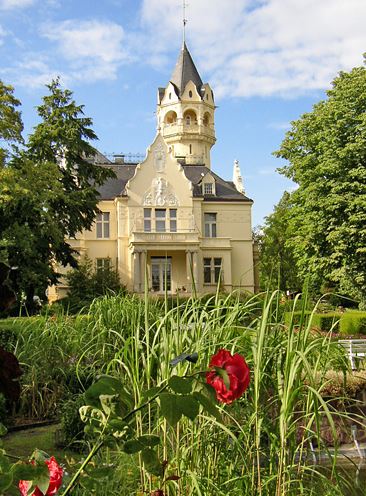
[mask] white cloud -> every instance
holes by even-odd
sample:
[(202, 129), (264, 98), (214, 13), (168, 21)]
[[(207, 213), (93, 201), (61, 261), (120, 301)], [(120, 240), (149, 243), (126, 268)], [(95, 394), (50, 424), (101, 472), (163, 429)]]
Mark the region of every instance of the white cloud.
[(34, 4), (35, 0), (0, 0), (0, 9), (5, 10), (9, 10), (19, 8), (23, 8), (28, 7)]
[(0, 74), (10, 77), (12, 82), (15, 86), (22, 86), (28, 89), (32, 89), (41, 87), (49, 83), (54, 79), (59, 76), (63, 84), (67, 84), (70, 80), (68, 76), (59, 71), (53, 70), (48, 63), (46, 58), (42, 59), (38, 53), (27, 53), (21, 61), (17, 61), (15, 65), (6, 69), (0, 70)]
[(122, 63), (129, 61), (130, 57), (123, 28), (119, 24), (108, 21), (100, 21), (96, 20), (86, 21), (69, 20), (59, 23), (51, 23), (43, 26), (41, 30), (41, 35), (52, 41), (56, 42), (58, 52), (68, 64), (68, 72), (72, 80), (89, 80), (93, 81), (107, 79), (112, 79), (116, 78), (118, 69)]
[[(326, 89), (338, 70), (348, 70), (354, 66), (362, 64), (362, 55), (366, 45), (366, 31), (363, 26), (366, 15), (366, 0), (262, 0), (232, 0), (228, 3), (221, 0), (196, 0), (189, 3), (187, 31), (188, 44), (200, 70), (212, 84), (218, 96), (229, 95), (239, 97), (279, 95), (290, 98), (310, 91)], [(177, 40), (174, 47), (178, 48), (181, 31), (182, 19), (179, 3), (168, 0), (143, 0), (141, 15), (142, 24), (150, 33), (152, 38), (151, 49), (154, 60), (159, 60), (159, 55), (172, 48), (171, 40)]]

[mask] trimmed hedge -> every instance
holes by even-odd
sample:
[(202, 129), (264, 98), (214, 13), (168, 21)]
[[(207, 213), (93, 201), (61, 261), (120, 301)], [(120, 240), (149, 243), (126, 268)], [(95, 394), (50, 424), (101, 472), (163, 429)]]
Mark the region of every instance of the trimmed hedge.
[(339, 332), (339, 323), (342, 318), (342, 314), (338, 312), (327, 312), (329, 313), (314, 314), (312, 321), (312, 325), (318, 328), (322, 331), (328, 331), (332, 330), (334, 332)]
[[(322, 331), (327, 331), (340, 332), (341, 334), (348, 335), (366, 334), (366, 312), (354, 310), (347, 310), (346, 312), (342, 313), (337, 312), (315, 313), (312, 317), (311, 325)], [(288, 311), (285, 315), (285, 324), (290, 326), (291, 319), (292, 317), (294, 326), (299, 326), (302, 312), (298, 311), (292, 313)], [(304, 314), (304, 325), (307, 326), (311, 317), (311, 312), (307, 311)]]
[(366, 334), (366, 312), (350, 310), (343, 314), (340, 324), (340, 333), (347, 335), (362, 334)]

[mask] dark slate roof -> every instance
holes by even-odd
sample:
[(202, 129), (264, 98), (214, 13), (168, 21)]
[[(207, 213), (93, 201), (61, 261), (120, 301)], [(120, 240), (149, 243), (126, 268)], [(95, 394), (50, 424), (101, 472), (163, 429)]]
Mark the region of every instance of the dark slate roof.
[(200, 76), (196, 68), (192, 58), (188, 49), (184, 42), (179, 56), (179, 57), (172, 75), (170, 80), (175, 86), (179, 92), (178, 96), (182, 94), (184, 90), (187, 83), (191, 80), (196, 86), (199, 93), (203, 84)]
[(109, 163), (110, 164), (104, 164), (101, 166), (106, 166), (111, 168), (115, 173), (117, 177), (108, 179), (103, 185), (97, 188), (100, 196), (100, 200), (112, 200), (119, 196), (125, 196), (125, 187), (128, 180), (132, 178), (135, 172), (136, 164), (129, 164), (117, 165)]
[[(233, 182), (224, 180), (205, 166), (201, 165), (183, 165), (184, 172), (187, 178), (193, 185), (193, 197), (203, 197), (204, 202), (217, 201), (232, 201), (253, 202), (243, 194), (237, 191)], [(99, 163), (100, 166), (109, 167), (114, 171), (117, 177), (109, 179), (101, 186), (97, 188), (100, 195), (100, 200), (112, 200), (117, 197), (126, 195), (125, 187), (129, 179), (133, 178), (137, 164), (127, 164), (119, 165), (110, 163)], [(212, 175), (215, 180), (215, 185), (216, 195), (202, 195), (201, 182), (204, 176), (208, 173)]]
[(188, 180), (192, 182), (193, 186), (193, 193), (194, 197), (202, 197), (202, 189), (200, 184), (204, 176), (209, 172), (215, 180), (215, 185), (216, 195), (204, 195), (204, 201), (236, 201), (251, 202), (253, 201), (237, 190), (233, 182), (224, 180), (205, 166), (201, 165), (183, 165), (184, 172)]

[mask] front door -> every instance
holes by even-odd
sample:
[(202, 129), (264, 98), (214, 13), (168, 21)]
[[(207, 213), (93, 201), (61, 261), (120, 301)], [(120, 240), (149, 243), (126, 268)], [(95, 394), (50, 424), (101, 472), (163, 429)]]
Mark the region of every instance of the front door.
[(171, 290), (171, 270), (172, 266), (171, 257), (151, 257), (151, 286), (153, 292), (157, 292), (164, 293), (165, 291), (170, 292)]

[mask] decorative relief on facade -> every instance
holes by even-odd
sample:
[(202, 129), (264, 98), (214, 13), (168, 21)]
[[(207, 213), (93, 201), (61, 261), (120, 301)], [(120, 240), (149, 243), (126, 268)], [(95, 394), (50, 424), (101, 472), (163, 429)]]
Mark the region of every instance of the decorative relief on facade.
[(173, 207), (178, 206), (178, 200), (174, 192), (167, 181), (163, 177), (158, 177), (153, 179), (151, 187), (145, 194), (143, 198), (143, 206), (166, 206)]
[(164, 172), (165, 170), (166, 156), (165, 150), (162, 144), (160, 143), (157, 147), (154, 152), (154, 166), (156, 171), (159, 172)]

